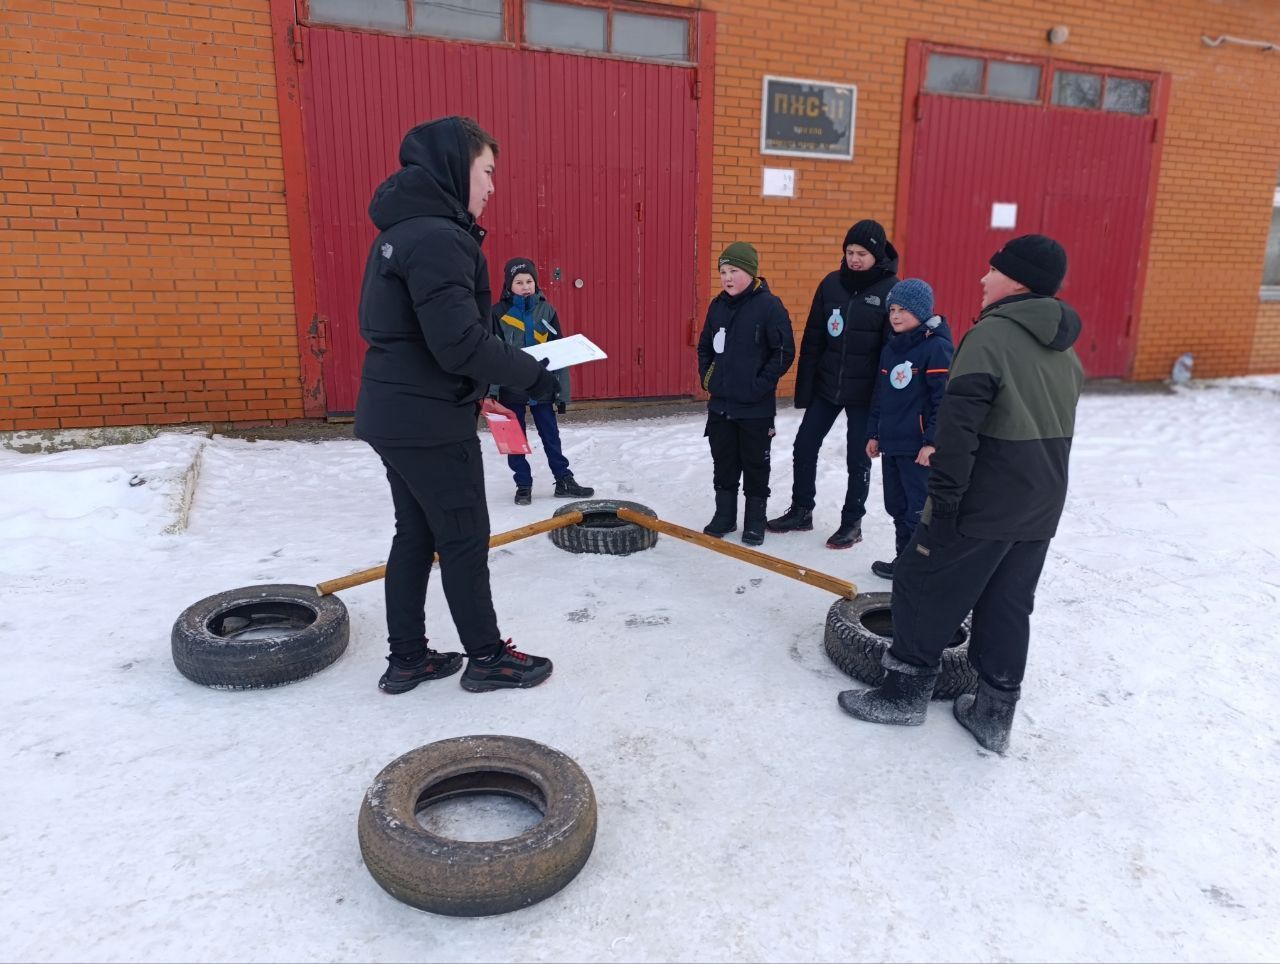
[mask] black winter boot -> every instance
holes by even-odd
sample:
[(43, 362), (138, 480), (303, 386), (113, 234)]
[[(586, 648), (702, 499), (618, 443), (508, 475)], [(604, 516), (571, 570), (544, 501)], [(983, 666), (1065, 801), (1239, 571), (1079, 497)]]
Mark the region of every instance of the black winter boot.
[(1012, 690), (1002, 690), (991, 686), (984, 681), (980, 681), (976, 695), (964, 694), (958, 697), (953, 704), (953, 712), (956, 718), (975, 738), (981, 746), (1002, 756), (1008, 748), (1014, 711), (1020, 695), (1020, 688)]
[(927, 710), (939, 673), (938, 669), (926, 669), (896, 660), (887, 649), (882, 658), (882, 664), (887, 671), (885, 680), (877, 687), (865, 691), (851, 690), (841, 692), (838, 697), (839, 706), (846, 712), (862, 721), (896, 725), (920, 725), (924, 722)]
[(594, 495), (594, 488), (578, 485), (572, 473), (556, 480), (554, 496), (558, 498), (588, 498)]
[(842, 523), (840, 527), (827, 540), (826, 547), (832, 549), (849, 549), (855, 544), (862, 541), (862, 537), (860, 523), (846, 524)]
[(745, 507), (741, 540), (745, 544), (755, 546), (761, 545), (765, 537), (767, 506), (767, 498), (747, 496), (745, 500)]
[(515, 505), (530, 505), (532, 497), (532, 488), (527, 486), (517, 486), (514, 501)]
[(703, 529), (703, 533), (719, 538), (731, 533), (737, 530), (737, 505), (738, 493), (736, 489), (715, 489), (716, 507), (713, 518)]
[(812, 509), (803, 508), (791, 505), (783, 515), (768, 521), (767, 526), (768, 531), (777, 533), (807, 531), (811, 531), (813, 527), (812, 518)]
[(892, 580), (894, 572), (894, 561), (885, 562), (876, 560), (872, 564), (871, 569), (872, 573), (882, 578)]

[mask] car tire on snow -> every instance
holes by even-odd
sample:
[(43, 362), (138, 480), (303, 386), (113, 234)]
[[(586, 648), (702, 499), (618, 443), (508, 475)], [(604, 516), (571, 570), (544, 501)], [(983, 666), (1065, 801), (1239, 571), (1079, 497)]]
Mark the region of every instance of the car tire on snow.
[(187, 608), (176, 620), (171, 633), (172, 656), (177, 669), (191, 681), (214, 688), (241, 689), (276, 687), (308, 677), (331, 665), (348, 647), (349, 617), (345, 606), (335, 595), (319, 595), (313, 586), (274, 584), (247, 587), (207, 597)]
[[(837, 667), (855, 679), (872, 686), (880, 685), (886, 675), (881, 660), (892, 639), (891, 593), (862, 593), (855, 598), (837, 600), (828, 611), (824, 636), (824, 647), (827, 654)], [(933, 694), (934, 700), (948, 700), (976, 690), (979, 678), (967, 658), (971, 619), (967, 616), (957, 632), (957, 637), (943, 653), (940, 673)]]
[(602, 499), (591, 499), (564, 504), (553, 515), (558, 517), (578, 510), (584, 515), (582, 522), (551, 531), (548, 535), (552, 542), (560, 548), (573, 553), (587, 553), (617, 555), (627, 555), (651, 548), (657, 543), (658, 532), (619, 518), (617, 510), (624, 507), (652, 518), (657, 518), (656, 513), (646, 506), (629, 501)]
[[(587, 776), (573, 760), (555, 749), (530, 740), (509, 736), (483, 735), (448, 739), (411, 750), (384, 768), (366, 792), (358, 820), (359, 845), (366, 866), (377, 883), (398, 900), (436, 914), (471, 917), (501, 914), (526, 907), (558, 892), (575, 877), (588, 860), (596, 838), (596, 798)], [(473, 794), (500, 794), (520, 798), (543, 813), (541, 822), (518, 836), (492, 841), (467, 841), (445, 838), (423, 828), (416, 815), (428, 806), (446, 799)]]

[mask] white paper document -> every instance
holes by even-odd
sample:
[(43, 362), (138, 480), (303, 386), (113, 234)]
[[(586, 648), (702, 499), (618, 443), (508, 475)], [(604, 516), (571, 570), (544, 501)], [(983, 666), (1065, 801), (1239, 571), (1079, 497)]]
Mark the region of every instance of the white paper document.
[(575, 334), (565, 338), (525, 347), (523, 350), (540, 360), (544, 358), (549, 359), (548, 370), (555, 370), (583, 363), (607, 358), (606, 353), (582, 334)]
[(996, 229), (1012, 229), (1016, 228), (1018, 207), (1017, 203), (1006, 203), (996, 202), (992, 204), (991, 228)]

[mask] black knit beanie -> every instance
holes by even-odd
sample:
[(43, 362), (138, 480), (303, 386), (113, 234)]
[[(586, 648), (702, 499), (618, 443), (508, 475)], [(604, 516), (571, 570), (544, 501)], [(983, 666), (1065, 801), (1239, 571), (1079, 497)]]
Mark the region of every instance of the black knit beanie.
[(535, 283), (539, 288), (537, 269), (532, 260), (524, 257), (517, 257), (508, 261), (504, 267), (503, 284), (503, 295), (510, 294), (512, 283), (516, 275), (523, 273), (531, 275)]
[(883, 258), (886, 249), (887, 237), (885, 229), (879, 222), (869, 219), (864, 219), (853, 225), (846, 234), (844, 241), (845, 250), (851, 244), (856, 244), (864, 248), (876, 257), (877, 261)]
[(1016, 237), (1008, 242), (989, 259), (990, 265), (1014, 281), (1025, 286), (1033, 293), (1047, 297), (1055, 295), (1062, 283), (1067, 270), (1067, 255), (1063, 247), (1056, 241), (1044, 235), (1033, 234)]

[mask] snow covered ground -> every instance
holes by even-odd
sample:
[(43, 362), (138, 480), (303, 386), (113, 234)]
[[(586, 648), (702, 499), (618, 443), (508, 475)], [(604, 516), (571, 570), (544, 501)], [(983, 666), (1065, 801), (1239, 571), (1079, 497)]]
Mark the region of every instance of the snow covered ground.
[[(169, 433), (143, 443), (41, 456), (0, 452), (0, 722), (4, 819), (0, 829), (0, 958), (7, 960), (663, 961), (909, 959), (1262, 961), (1280, 956), (1280, 716), (1276, 710), (1280, 576), (1280, 378), (1251, 378), (1163, 394), (1090, 394), (1082, 401), (1067, 510), (1041, 584), (1028, 675), (1007, 759), (983, 753), (940, 702), (920, 729), (874, 727), (845, 717), (834, 698), (852, 684), (827, 661), (820, 642), (830, 595), (669, 538), (633, 557), (570, 556), (539, 536), (491, 555), (503, 633), (557, 663), (550, 683), (532, 691), (470, 695), (451, 678), (394, 698), (376, 691), (384, 653), (380, 582), (344, 592), (353, 630), (347, 655), (314, 678), (272, 691), (214, 692), (180, 677), (169, 658), (169, 630), (179, 611), (208, 594), (256, 583), (314, 583), (383, 561), (391, 532), (390, 498), (376, 456), (360, 442), (255, 442)], [(364, 789), (391, 759), (425, 742), (477, 732), (529, 736), (570, 754), (592, 778), (599, 802), (599, 836), (588, 866), (563, 892), (525, 911), (491, 919), (452, 919), (416, 912), (382, 892), (361, 864), (355, 822)], [(566, 449), (581, 482), (653, 506), (662, 517), (700, 529), (711, 513), (710, 465), (698, 417), (566, 425)], [(893, 542), (876, 474), (863, 544), (841, 554), (823, 548), (843, 491), (842, 424), (824, 448), (815, 532), (769, 538), (762, 549), (881, 591), (889, 587), (867, 571)], [(510, 474), (484, 438), (495, 532), (550, 516), (550, 476), (535, 450), (535, 504), (514, 507)], [(797, 411), (779, 416), (772, 510), (785, 508)], [(188, 529), (168, 535), (186, 470), (199, 449), (203, 460)], [(428, 621), (435, 646), (457, 644), (435, 579)], [(522, 814), (491, 809), (483, 819), (515, 827)]]

